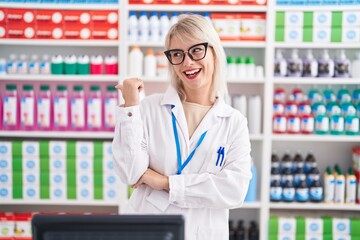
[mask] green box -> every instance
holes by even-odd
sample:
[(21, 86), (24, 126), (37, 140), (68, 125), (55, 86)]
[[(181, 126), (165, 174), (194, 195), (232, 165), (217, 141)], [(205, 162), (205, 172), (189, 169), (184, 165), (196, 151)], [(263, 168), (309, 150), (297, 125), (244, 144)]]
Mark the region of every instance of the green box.
[(342, 11), (335, 11), (333, 12), (332, 13), (332, 22), (331, 24), (332, 28), (341, 28), (342, 26), (342, 20), (343, 16), (342, 15)]
[(312, 29), (313, 25), (313, 12), (304, 12), (303, 17), (303, 27), (311, 27)]
[(285, 38), (285, 31), (284, 27), (277, 27), (275, 31), (275, 42), (284, 42)]
[(280, 11), (276, 12), (276, 22), (275, 26), (276, 28), (280, 27), (284, 27), (285, 25), (285, 12), (283, 11)]
[[(331, 236), (332, 234), (332, 218), (330, 217), (322, 217), (323, 223), (323, 234), (324, 236), (329, 235)], [(325, 240), (324, 238), (323, 240)]]
[(305, 225), (305, 218), (303, 217), (296, 217), (296, 235), (305, 235), (306, 228)]
[(306, 239), (304, 234), (296, 234), (295, 239), (298, 240), (305, 240)]
[(342, 42), (342, 28), (332, 28), (331, 31), (331, 42)]
[(276, 235), (269, 235), (269, 236), (268, 240), (278, 240), (278, 236)]
[(276, 216), (271, 216), (269, 220), (269, 235), (276, 235), (277, 237), (278, 233), (279, 223), (279, 218)]
[(357, 236), (359, 240), (360, 238), (360, 218), (352, 218), (351, 221), (351, 235), (352, 237)]
[(313, 42), (313, 28), (311, 27), (305, 27), (307, 28), (303, 28), (303, 42)]

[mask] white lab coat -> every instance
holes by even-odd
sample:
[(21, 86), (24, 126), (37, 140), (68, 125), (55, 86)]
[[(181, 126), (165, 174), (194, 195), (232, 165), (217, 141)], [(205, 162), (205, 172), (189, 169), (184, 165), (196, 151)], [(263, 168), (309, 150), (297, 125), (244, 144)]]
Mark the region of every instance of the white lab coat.
[[(206, 115), (190, 139), (182, 103), (175, 89), (171, 85), (164, 94), (155, 94), (143, 99), (139, 106), (126, 107), (117, 107), (117, 122), (112, 147), (116, 170), (122, 182), (130, 185), (136, 183), (148, 167), (162, 174), (169, 176), (170, 192), (155, 190), (144, 184), (134, 191), (129, 201), (128, 213), (151, 214), (182, 214), (185, 219), (185, 240), (224, 240), (229, 238), (228, 221), (229, 209), (241, 206), (246, 195), (251, 177), (251, 149), (246, 118), (238, 111), (232, 108), (222, 100), (218, 98), (213, 106)], [(175, 105), (173, 111), (177, 121), (177, 127), (183, 162), (194, 148), (203, 132), (208, 131), (202, 143), (189, 163), (183, 170), (181, 175), (176, 175), (177, 169), (177, 156), (171, 114), (171, 105)], [(223, 165), (216, 166), (219, 147), (224, 147), (225, 156)]]

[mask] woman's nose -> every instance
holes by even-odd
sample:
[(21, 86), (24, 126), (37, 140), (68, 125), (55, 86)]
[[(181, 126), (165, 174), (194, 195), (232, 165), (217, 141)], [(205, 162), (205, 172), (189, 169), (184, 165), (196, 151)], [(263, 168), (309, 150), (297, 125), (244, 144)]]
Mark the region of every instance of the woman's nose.
[(186, 66), (191, 64), (192, 62), (193, 64), (193, 60), (190, 56), (189, 52), (186, 52), (184, 53), (185, 55), (183, 64)]

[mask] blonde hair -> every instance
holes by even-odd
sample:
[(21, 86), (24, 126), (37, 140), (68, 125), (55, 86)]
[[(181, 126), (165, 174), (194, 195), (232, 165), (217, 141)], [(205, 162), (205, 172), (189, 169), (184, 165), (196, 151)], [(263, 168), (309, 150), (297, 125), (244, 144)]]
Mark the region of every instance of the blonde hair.
[[(228, 92), (225, 78), (226, 74), (226, 56), (218, 34), (212, 24), (203, 16), (195, 14), (183, 14), (179, 15), (178, 22), (171, 27), (165, 39), (165, 47), (168, 51), (171, 41), (175, 37), (182, 41), (187, 41), (192, 42), (196, 41), (201, 42), (208, 42), (211, 47), (208, 50), (212, 49), (214, 56), (214, 70), (211, 88), (211, 93), (210, 100), (214, 101), (217, 96), (224, 98)], [(182, 101), (186, 99), (184, 87), (181, 81), (174, 70), (171, 64), (169, 62), (169, 71), (171, 82), (171, 84), (175, 87)]]

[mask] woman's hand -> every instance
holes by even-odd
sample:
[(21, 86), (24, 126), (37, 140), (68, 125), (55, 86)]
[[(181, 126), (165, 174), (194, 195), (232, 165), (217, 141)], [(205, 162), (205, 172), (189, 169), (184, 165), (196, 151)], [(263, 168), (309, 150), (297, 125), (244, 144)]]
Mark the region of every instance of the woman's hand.
[(129, 78), (124, 80), (122, 84), (117, 84), (115, 87), (120, 90), (125, 101), (124, 107), (128, 107), (132, 106), (139, 105), (140, 99), (139, 94), (144, 88), (144, 86), (143, 81), (138, 78)]
[(148, 185), (149, 186), (154, 189), (159, 190), (165, 190), (169, 191), (169, 181), (168, 176), (165, 176), (149, 168), (148, 168), (143, 175), (136, 184), (132, 185), (132, 187), (136, 189), (139, 185), (144, 184)]

